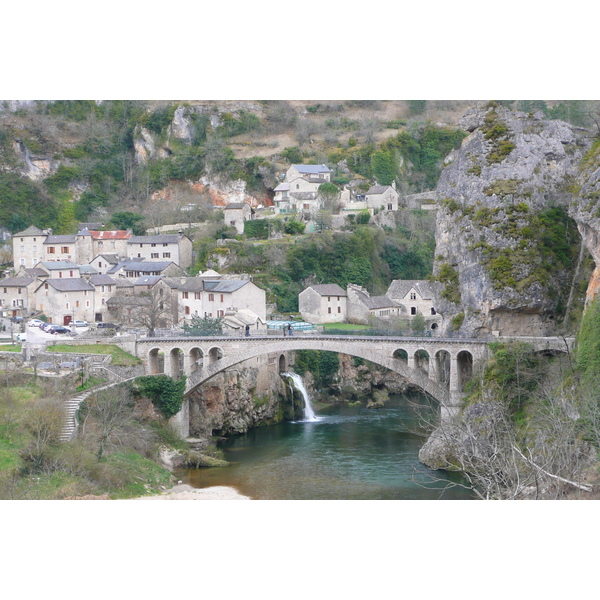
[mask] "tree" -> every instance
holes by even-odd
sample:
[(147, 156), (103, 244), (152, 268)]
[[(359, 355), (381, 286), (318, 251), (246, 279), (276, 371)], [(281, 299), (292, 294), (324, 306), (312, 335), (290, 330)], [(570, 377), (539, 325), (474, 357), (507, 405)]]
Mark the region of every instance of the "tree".
[(378, 150), (371, 155), (371, 167), (373, 175), (380, 185), (391, 185), (397, 175), (397, 168), (392, 151)]
[(120, 320), (128, 323), (136, 327), (146, 328), (150, 337), (154, 336), (155, 330), (162, 327), (166, 327), (172, 323), (172, 318), (170, 302), (168, 294), (164, 294), (164, 288), (156, 286), (151, 290), (142, 292), (133, 296), (123, 295), (118, 295), (113, 297), (114, 309)]
[(184, 335), (189, 336), (211, 336), (222, 335), (223, 333), (222, 325), (223, 317), (213, 318), (207, 316), (201, 317), (197, 315), (193, 315), (188, 324), (187, 320), (183, 325)]
[(145, 235), (146, 230), (143, 225), (143, 215), (129, 211), (123, 211), (121, 212), (117, 212), (112, 215), (110, 222), (115, 229), (122, 230), (126, 230), (130, 229), (134, 235)]
[(91, 436), (95, 438), (97, 446), (96, 453), (97, 461), (101, 460), (108, 444), (118, 440), (118, 434), (130, 426), (133, 422), (133, 412), (134, 402), (130, 390), (124, 390), (116, 387), (109, 390), (95, 393), (88, 397), (80, 408), (80, 418), (82, 422), (81, 431), (81, 436)]
[(334, 184), (330, 182), (325, 182), (318, 187), (318, 194), (322, 202), (323, 210), (332, 213), (337, 213), (340, 207), (339, 202), (340, 192), (338, 187)]
[(31, 436), (31, 440), (25, 451), (25, 459), (31, 461), (33, 470), (36, 471), (40, 466), (44, 456), (49, 446), (59, 443), (61, 431), (66, 419), (66, 412), (62, 401), (54, 399), (47, 399), (33, 405), (29, 410), (24, 422), (25, 428)]

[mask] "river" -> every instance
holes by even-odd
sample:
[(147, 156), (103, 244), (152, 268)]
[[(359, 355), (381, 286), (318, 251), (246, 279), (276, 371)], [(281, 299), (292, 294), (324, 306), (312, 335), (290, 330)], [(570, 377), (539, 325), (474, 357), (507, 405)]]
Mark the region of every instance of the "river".
[(180, 471), (175, 474), (184, 482), (198, 488), (213, 486), (229, 486), (254, 499), (311, 499), (315, 500), (370, 499), (388, 500), (411, 499), (472, 499), (472, 493), (457, 484), (465, 482), (459, 474), (430, 470), (418, 461), (418, 452), (425, 440), (419, 415), (431, 410), (423, 396), (414, 394), (409, 396), (392, 396), (383, 409), (368, 409), (362, 406), (337, 405), (318, 411), (316, 421), (287, 422), (252, 430), (242, 435), (231, 437), (219, 446), (230, 463), (228, 467)]

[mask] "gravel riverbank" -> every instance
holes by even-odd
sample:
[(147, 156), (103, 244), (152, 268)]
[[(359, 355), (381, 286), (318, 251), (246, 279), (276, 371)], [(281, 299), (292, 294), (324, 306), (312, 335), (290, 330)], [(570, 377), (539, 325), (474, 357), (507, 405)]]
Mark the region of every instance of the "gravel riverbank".
[(252, 499), (241, 494), (233, 488), (222, 486), (217, 486), (199, 489), (186, 484), (179, 484), (163, 492), (159, 495), (151, 496), (144, 496), (134, 499), (137, 500), (223, 500), (250, 500)]

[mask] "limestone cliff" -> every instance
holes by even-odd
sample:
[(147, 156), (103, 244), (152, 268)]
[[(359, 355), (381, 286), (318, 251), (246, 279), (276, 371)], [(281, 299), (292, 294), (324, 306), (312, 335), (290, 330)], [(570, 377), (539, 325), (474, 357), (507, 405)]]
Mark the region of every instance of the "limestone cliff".
[(274, 368), (262, 367), (249, 367), (228, 370), (216, 376), (196, 390), (190, 399), (190, 436), (203, 438), (215, 435), (232, 435), (246, 432), (250, 428), (281, 421), (286, 416), (291, 419), (292, 401), (284, 380), (279, 376)]
[(461, 127), (470, 132), (452, 162), (443, 171), (436, 189), (438, 204), (434, 273), (438, 311), (444, 316), (443, 328), (484, 335), (498, 332), (502, 335), (538, 335), (551, 332), (556, 318), (564, 308), (579, 247), (579, 237), (574, 223), (566, 214), (572, 195), (572, 185), (579, 172), (579, 163), (589, 144), (587, 138), (565, 122), (544, 119), (542, 113), (530, 114), (512, 111), (494, 103), (472, 109), (462, 120)]
[(574, 187), (575, 193), (568, 212), (575, 219), (582, 238), (595, 263), (596, 268), (589, 282), (587, 293), (587, 302), (595, 298), (600, 288), (600, 142), (596, 142), (580, 163), (580, 172), (577, 183)]

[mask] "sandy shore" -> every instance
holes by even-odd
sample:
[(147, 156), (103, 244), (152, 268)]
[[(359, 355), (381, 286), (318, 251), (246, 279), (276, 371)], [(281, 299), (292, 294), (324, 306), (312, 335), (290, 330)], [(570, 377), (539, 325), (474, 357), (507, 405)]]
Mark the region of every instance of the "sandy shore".
[(163, 492), (159, 495), (153, 496), (144, 496), (135, 499), (138, 500), (231, 500), (250, 500), (252, 499), (241, 494), (233, 488), (222, 486), (216, 486), (207, 488), (199, 489), (186, 484), (178, 484), (172, 488)]

